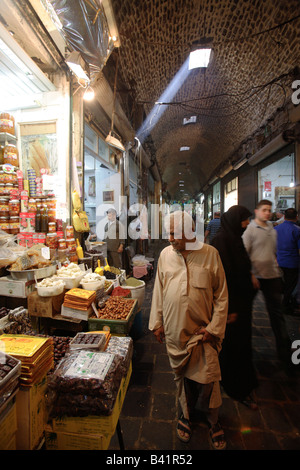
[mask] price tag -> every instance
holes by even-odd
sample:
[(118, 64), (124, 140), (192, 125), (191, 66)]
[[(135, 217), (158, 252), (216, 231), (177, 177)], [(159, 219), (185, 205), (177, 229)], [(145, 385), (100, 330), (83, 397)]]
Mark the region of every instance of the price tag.
[(49, 247), (43, 247), (41, 250), (41, 252), (42, 256), (46, 259), (50, 259), (50, 251)]
[(96, 313), (97, 318), (101, 318), (100, 317), (99, 313), (94, 302), (92, 304), (92, 308), (93, 308), (95, 315)]

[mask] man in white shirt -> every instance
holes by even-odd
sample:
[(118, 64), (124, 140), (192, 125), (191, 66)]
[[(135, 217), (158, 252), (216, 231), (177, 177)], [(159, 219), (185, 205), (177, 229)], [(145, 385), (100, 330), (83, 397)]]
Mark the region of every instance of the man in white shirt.
[(282, 309), (283, 287), (281, 273), (277, 263), (276, 255), (277, 247), (277, 233), (270, 221), (272, 204), (269, 200), (262, 200), (257, 205), (255, 211), (255, 218), (248, 226), (243, 235), (243, 239), (245, 247), (249, 255), (252, 265), (252, 274), (253, 284), (256, 289), (260, 289), (263, 293), (272, 328), (275, 336), (278, 356), (288, 368), (291, 366), (291, 342), (287, 330), (285, 320)]

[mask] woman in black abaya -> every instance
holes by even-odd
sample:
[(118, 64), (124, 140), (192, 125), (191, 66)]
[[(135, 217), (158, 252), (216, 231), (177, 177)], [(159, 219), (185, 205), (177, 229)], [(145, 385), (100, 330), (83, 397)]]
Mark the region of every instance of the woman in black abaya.
[(218, 250), (224, 267), (228, 288), (229, 299), (228, 318), (225, 336), (219, 358), (220, 362), (223, 388), (230, 397), (243, 403), (252, 409), (257, 409), (257, 406), (251, 395), (252, 392), (257, 385), (256, 375), (252, 360), (252, 348), (251, 333), (252, 304), (255, 292), (252, 283), (251, 264), (241, 236), (249, 223), (250, 211), (243, 206), (235, 205), (222, 215), (220, 229), (212, 241), (212, 245)]

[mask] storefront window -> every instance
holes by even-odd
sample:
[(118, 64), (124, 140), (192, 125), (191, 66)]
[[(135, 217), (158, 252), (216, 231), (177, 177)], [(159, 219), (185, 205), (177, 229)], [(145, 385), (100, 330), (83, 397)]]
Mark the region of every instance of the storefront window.
[(225, 213), (231, 206), (238, 204), (238, 178), (236, 177), (230, 181), (225, 185), (224, 194), (224, 209)]
[(212, 195), (210, 194), (208, 194), (207, 199), (207, 211), (206, 218), (205, 222), (207, 223), (211, 220), (212, 216)]
[(114, 151), (110, 149), (106, 143), (87, 125), (85, 125), (85, 140), (84, 163), (84, 207), (88, 216), (91, 232), (96, 233), (98, 239), (102, 240), (104, 237), (103, 227), (104, 229), (103, 219), (106, 218), (106, 208), (113, 207), (119, 212), (119, 200), (121, 187), (120, 174), (118, 171), (118, 158)]
[(220, 181), (214, 185), (213, 188), (213, 208), (212, 212), (220, 211), (220, 196), (221, 190), (220, 192), (221, 185)]
[(259, 199), (265, 199), (270, 200), (273, 204), (273, 212), (282, 211), (288, 208), (295, 207), (295, 190), (294, 186), (295, 182), (294, 153), (292, 153), (265, 167), (258, 172), (258, 191)]

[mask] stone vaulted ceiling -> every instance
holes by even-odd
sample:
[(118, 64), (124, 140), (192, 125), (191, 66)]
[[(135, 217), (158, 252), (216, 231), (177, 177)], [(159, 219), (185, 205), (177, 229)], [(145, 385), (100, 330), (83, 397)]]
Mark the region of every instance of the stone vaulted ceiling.
[[(121, 46), (118, 51), (118, 72), (136, 108), (143, 107), (144, 118), (152, 116), (147, 126), (147, 141), (151, 141), (162, 178), (171, 197), (179, 197), (178, 181), (183, 178), (188, 195), (196, 195), (210, 178), (217, 167), (231, 156), (245, 139), (260, 127), (281, 107), (285, 105), (291, 94), (291, 84), (295, 79), (291, 72), (300, 62), (300, 4), (298, 0), (256, 0), (248, 1), (226, 0), (111, 0), (121, 40)], [(199, 43), (204, 39), (211, 42), (213, 50), (212, 60), (208, 68), (183, 72), (171, 94), (163, 95), (165, 91), (169, 94), (171, 81), (180, 73), (194, 43)], [(183, 119), (197, 115), (196, 123), (183, 126)], [(182, 146), (190, 147), (189, 151), (179, 151)], [(154, 105), (158, 101), (169, 105)]]

